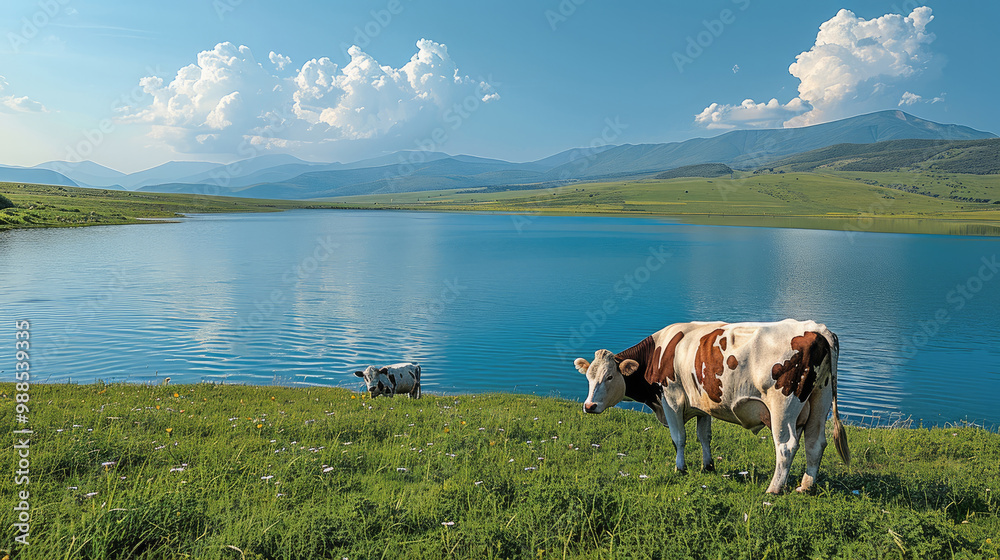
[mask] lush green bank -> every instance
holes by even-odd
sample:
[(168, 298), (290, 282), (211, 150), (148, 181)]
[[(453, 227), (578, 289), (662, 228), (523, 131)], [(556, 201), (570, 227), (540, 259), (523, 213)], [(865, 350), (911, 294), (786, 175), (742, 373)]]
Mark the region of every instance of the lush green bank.
[(1000, 236), (1000, 175), (977, 175), (917, 172), (856, 172), (830, 171), (801, 173), (764, 173), (733, 172), (732, 176), (705, 178), (646, 179), (569, 185), (546, 189), (501, 188), (431, 191), (359, 196), (319, 201), (262, 200), (185, 194), (167, 194), (0, 183), (0, 196), (6, 196), (14, 204), (10, 209), (0, 200), (0, 230), (18, 227), (48, 227), (137, 223), (144, 219), (168, 219), (183, 213), (277, 211), (296, 208), (341, 208), (481, 212), (506, 212), (562, 215), (579, 214), (668, 218), (698, 224), (823, 229), (850, 232), (881, 232)]
[(14, 204), (10, 208), (0, 200), (0, 230), (16, 228), (135, 224), (147, 220), (171, 219), (186, 213), (266, 212), (302, 208), (337, 208), (339, 205), (300, 201), (264, 200), (188, 194), (161, 194), (155, 193), (11, 183), (0, 183), (0, 195)]
[[(673, 473), (670, 436), (649, 414), (619, 410), (585, 418), (578, 402), (507, 394), (367, 400), (344, 389), (197, 385), (161, 386), (99, 385), (32, 385), (30, 389), (30, 485), (15, 487), (13, 475), (1, 477), (3, 547), (16, 558), (424, 558), (996, 558), (1000, 549), (1000, 435), (975, 428), (921, 430), (848, 428), (854, 463), (846, 467), (829, 446), (815, 496), (763, 494), (775, 461), (766, 430), (757, 436), (734, 426), (716, 422), (714, 445), (718, 473)], [(13, 546), (15, 490), (30, 489), (30, 546)], [(15, 422), (13, 385), (0, 385), (4, 433), (26, 426)], [(13, 472), (15, 438), (10, 435), (2, 447)], [(690, 424), (688, 456), (700, 457)], [(802, 456), (793, 467), (793, 479), (802, 475)]]
[(1000, 236), (1000, 175), (981, 176), (964, 174), (884, 172), (765, 173), (736, 172), (731, 176), (711, 178), (695, 177), (614, 181), (529, 190), (469, 189), (345, 197), (331, 200), (354, 207), (449, 211), (488, 211), (551, 214), (580, 214), (670, 218), (696, 224), (805, 228), (860, 232), (865, 231)]

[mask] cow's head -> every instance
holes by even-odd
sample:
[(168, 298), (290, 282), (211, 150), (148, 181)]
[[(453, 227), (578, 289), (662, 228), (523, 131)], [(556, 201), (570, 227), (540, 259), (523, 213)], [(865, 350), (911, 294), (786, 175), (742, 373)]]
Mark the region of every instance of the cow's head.
[(626, 383), (624, 377), (630, 375), (639, 369), (639, 364), (634, 360), (628, 359), (618, 362), (610, 351), (601, 349), (595, 352), (595, 357), (592, 363), (583, 358), (579, 358), (574, 361), (574, 365), (579, 371), (587, 376), (589, 384), (589, 393), (584, 405), (585, 412), (594, 414), (603, 412), (607, 408), (612, 407), (624, 399), (626, 391)]
[(383, 394), (393, 396), (393, 390), (388, 377), (388, 368), (377, 368), (373, 366), (367, 366), (364, 371), (355, 371), (354, 375), (363, 378), (372, 397), (376, 397)]

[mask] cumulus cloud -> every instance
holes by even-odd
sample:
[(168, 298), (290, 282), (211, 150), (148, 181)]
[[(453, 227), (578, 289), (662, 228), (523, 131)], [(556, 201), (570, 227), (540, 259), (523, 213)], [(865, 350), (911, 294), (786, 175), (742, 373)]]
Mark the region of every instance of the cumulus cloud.
[(922, 101), (923, 100), (922, 96), (907, 91), (903, 93), (901, 98), (897, 106), (903, 106), (912, 105)]
[(48, 112), (44, 105), (25, 96), (18, 97), (14, 95), (4, 95), (10, 88), (9, 84), (3, 76), (0, 76), (0, 110), (5, 109), (11, 111), (29, 113)]
[(269, 52), (269, 60), (276, 66), (279, 71), (284, 70), (285, 67), (290, 65), (292, 62), (291, 58), (286, 56), (281, 55), (273, 51)]
[(904, 84), (927, 71), (934, 59), (929, 46), (936, 37), (926, 29), (934, 18), (930, 7), (917, 7), (907, 16), (891, 13), (868, 21), (843, 8), (832, 18), (822, 24), (812, 47), (796, 56), (796, 61), (789, 66), (789, 73), (799, 80), (798, 96), (784, 104), (776, 102), (758, 103), (748, 100), (739, 105), (712, 104), (696, 117), (696, 123), (714, 128), (745, 126), (804, 126), (850, 116), (868, 101), (878, 101), (884, 104), (913, 99), (899, 93)]
[(757, 103), (748, 98), (738, 105), (729, 105), (714, 103), (704, 109), (695, 119), (697, 124), (710, 129), (760, 128), (772, 128), (781, 127), (784, 122), (812, 109), (798, 97), (786, 104), (781, 104), (774, 98), (765, 103)]
[[(143, 78), (139, 83), (153, 99), (146, 106), (127, 110), (122, 120), (150, 124), (151, 135), (181, 152), (235, 152), (242, 143), (268, 149), (350, 140), (375, 139), (406, 134), (424, 134), (456, 104), (468, 106), (469, 98), (477, 104), (499, 99), (488, 83), (462, 75), (443, 44), (424, 39), (417, 42), (417, 52), (400, 69), (382, 64), (356, 46), (349, 49), (351, 61), (342, 68), (326, 57), (307, 60), (292, 77), (281, 78), (256, 61), (249, 47), (223, 43), (198, 55), (197, 63), (181, 68), (169, 83), (158, 77)], [(267, 58), (280, 71), (291, 63), (291, 59), (272, 51)]]

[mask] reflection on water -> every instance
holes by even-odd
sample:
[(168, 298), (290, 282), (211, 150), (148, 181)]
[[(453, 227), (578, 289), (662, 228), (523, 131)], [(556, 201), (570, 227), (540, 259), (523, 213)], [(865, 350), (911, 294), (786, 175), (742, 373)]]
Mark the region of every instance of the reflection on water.
[[(912, 418), (927, 424), (969, 420), (997, 427), (1000, 416), (990, 399), (1000, 392), (1000, 284), (985, 267), (999, 243), (989, 238), (681, 225), (651, 220), (578, 217), (540, 217), (516, 224), (510, 216), (414, 213), (298, 211), (275, 214), (198, 216), (179, 224), (0, 232), (0, 317), (31, 320), (35, 373), (44, 380), (157, 382), (168, 375), (176, 382), (198, 381), (360, 386), (352, 372), (367, 364), (413, 360), (423, 364), (425, 390), (440, 393), (516, 391), (583, 399), (587, 384), (571, 365), (574, 357), (589, 357), (599, 348), (622, 350), (669, 323), (691, 320), (765, 321), (794, 317), (821, 320), (838, 333), (842, 346), (839, 388), (841, 409), (850, 420)], [(0, 363), (13, 363), (12, 345), (0, 345)], [(973, 291), (958, 299), (957, 285)]]

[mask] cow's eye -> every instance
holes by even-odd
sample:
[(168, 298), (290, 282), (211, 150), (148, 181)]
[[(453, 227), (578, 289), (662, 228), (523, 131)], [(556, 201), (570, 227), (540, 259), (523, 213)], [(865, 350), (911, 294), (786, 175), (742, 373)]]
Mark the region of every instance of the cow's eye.
[(606, 381), (611, 381), (613, 378), (613, 374), (609, 374), (607, 378), (606, 377)]

